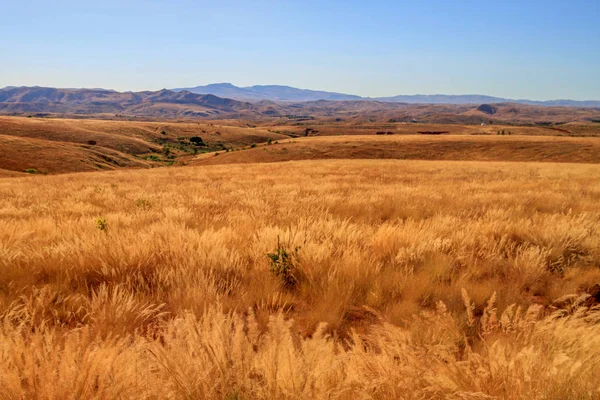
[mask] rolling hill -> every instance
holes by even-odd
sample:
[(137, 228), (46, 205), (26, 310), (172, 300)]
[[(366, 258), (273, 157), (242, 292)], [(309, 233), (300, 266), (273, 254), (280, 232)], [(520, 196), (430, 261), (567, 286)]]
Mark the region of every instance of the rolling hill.
[[(319, 119), (298, 123), (293, 120), (268, 120), (256, 125), (234, 120), (189, 122), (167, 120), (159, 121), (135, 121), (82, 118), (31, 118), (0, 115), (0, 175), (28, 172), (47, 174), (128, 168), (148, 168), (195, 163), (237, 163), (282, 161), (299, 159), (340, 158), (403, 158), (434, 159), (515, 160), (579, 162), (597, 163), (600, 148), (584, 138), (553, 138), (548, 136), (588, 136), (592, 139), (600, 134), (600, 124), (567, 124), (556, 126), (463, 125), (459, 124), (338, 122)], [(447, 135), (429, 137), (421, 132), (447, 132)], [(205, 153), (209, 159), (195, 158)], [(260, 145), (271, 141), (272, 146)], [(198, 137), (202, 143), (195, 143)]]
[(417, 135), (356, 135), (352, 136), (329, 136), (301, 138), (285, 141), (281, 141), (276, 144), (258, 146), (242, 151), (223, 153), (216, 157), (212, 154), (204, 154), (196, 157), (190, 164), (197, 165), (269, 163), (298, 160), (369, 159), (437, 160), (456, 161), (508, 161), (531, 162), (578, 163), (600, 164), (600, 142), (595, 138), (542, 137), (536, 136), (495, 136), (445, 135), (441, 136)]
[[(238, 148), (257, 143), (288, 138), (288, 136), (272, 132), (265, 129), (240, 126), (205, 123), (114, 121), (86, 119), (0, 117), (0, 176), (26, 171), (33, 173), (57, 173), (120, 169), (125, 167), (136, 168), (147, 168), (184, 163), (195, 154), (214, 151), (226, 148)], [(203, 145), (196, 145), (189, 140), (194, 137), (200, 137)]]

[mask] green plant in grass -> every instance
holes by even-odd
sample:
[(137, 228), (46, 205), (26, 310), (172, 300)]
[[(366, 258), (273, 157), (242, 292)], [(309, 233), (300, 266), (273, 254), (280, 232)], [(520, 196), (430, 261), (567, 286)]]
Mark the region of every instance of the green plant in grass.
[(279, 236), (277, 242), (277, 247), (273, 253), (268, 253), (267, 257), (269, 261), (269, 268), (271, 273), (280, 279), (286, 288), (294, 288), (298, 283), (296, 262), (297, 263), (299, 255), (299, 247), (297, 247), (292, 251), (290, 251), (281, 244)]
[(97, 217), (95, 223), (96, 221), (96, 228), (101, 231), (106, 232), (108, 229), (108, 222), (107, 218), (103, 217)]

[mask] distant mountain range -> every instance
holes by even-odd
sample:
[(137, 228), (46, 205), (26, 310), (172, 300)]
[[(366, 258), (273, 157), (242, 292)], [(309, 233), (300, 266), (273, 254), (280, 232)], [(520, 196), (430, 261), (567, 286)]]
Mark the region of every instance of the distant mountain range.
[[(198, 94), (186, 90), (178, 92), (164, 89), (159, 91), (127, 92), (99, 89), (63, 89), (39, 87), (11, 87), (0, 89), (0, 114), (42, 116), (46, 115), (65, 116), (92, 116), (96, 118), (135, 117), (158, 119), (182, 118), (187, 119), (236, 119), (259, 120), (278, 118), (294, 123), (312, 121), (317, 119), (335, 122), (424, 122), (473, 124), (495, 122), (550, 124), (579, 121), (594, 123), (600, 120), (600, 108), (583, 108), (504, 103), (489, 101), (489, 97), (470, 97), (476, 103), (448, 104), (416, 104), (368, 99), (355, 99), (335, 100), (335, 94), (328, 94), (330, 100), (300, 101), (281, 101), (261, 100), (245, 101), (222, 97), (211, 94)], [(279, 99), (293, 97), (294, 88), (262, 87), (265, 93), (280, 93)], [(229, 87), (230, 93), (221, 95), (230, 97), (235, 88)], [(306, 96), (314, 94), (301, 92)], [(458, 101), (452, 97), (447, 100)]]
[(517, 100), (481, 95), (401, 95), (389, 97), (379, 97), (373, 98), (341, 93), (300, 89), (288, 86), (270, 85), (259, 85), (247, 87), (238, 87), (230, 83), (218, 83), (201, 86), (171, 89), (176, 92), (185, 91), (200, 94), (211, 94), (216, 96), (245, 101), (259, 101), (263, 100), (278, 101), (292, 101), (301, 102), (321, 100), (338, 101), (362, 100), (414, 104), (455, 104), (514, 103), (545, 106), (592, 107), (600, 107), (600, 100), (579, 101), (571, 100), (561, 100), (537, 101), (522, 99)]
[(298, 102), (321, 100), (337, 101), (360, 100), (366, 100), (359, 96), (331, 92), (300, 89), (288, 86), (270, 85), (259, 85), (248, 87), (237, 87), (230, 83), (217, 83), (204, 86), (198, 86), (190, 88), (185, 88), (171, 89), (174, 91), (188, 91), (199, 94), (212, 94), (217, 96), (230, 98), (239, 100), (252, 101), (270, 100), (271, 101), (300, 101)]
[(224, 115), (234, 117), (241, 113), (253, 113), (259, 111), (259, 106), (254, 104), (210, 95), (199, 95), (187, 91), (175, 92), (168, 90), (136, 92), (119, 92), (103, 89), (63, 89), (39, 87), (9, 87), (0, 90), (0, 112), (5, 114), (16, 113), (83, 114), (96, 114), (121, 115), (167, 118), (194, 117), (213, 117), (218, 118)]

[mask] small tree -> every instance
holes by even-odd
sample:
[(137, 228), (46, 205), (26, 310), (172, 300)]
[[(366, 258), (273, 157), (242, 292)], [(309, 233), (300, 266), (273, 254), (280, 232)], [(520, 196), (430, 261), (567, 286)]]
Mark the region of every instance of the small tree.
[(201, 137), (197, 136), (193, 136), (188, 140), (192, 143), (198, 146), (200, 146), (204, 144), (203, 140)]

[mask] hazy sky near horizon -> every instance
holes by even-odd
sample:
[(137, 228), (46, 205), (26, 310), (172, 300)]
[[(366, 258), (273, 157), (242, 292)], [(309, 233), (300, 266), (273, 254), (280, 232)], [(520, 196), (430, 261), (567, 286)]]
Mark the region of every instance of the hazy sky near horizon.
[(502, 97), (541, 100), (564, 98), (580, 100), (600, 98), (600, 0), (503, 0), (492, 2), (477, 0), (373, 0), (369, 1), (199, 0), (125, 0), (83, 1), (0, 0), (0, 86), (102, 87), (120, 90), (152, 90), (227, 82), (240, 86), (259, 84), (276, 84), (370, 96), (390, 96), (400, 94), (484, 94)]

